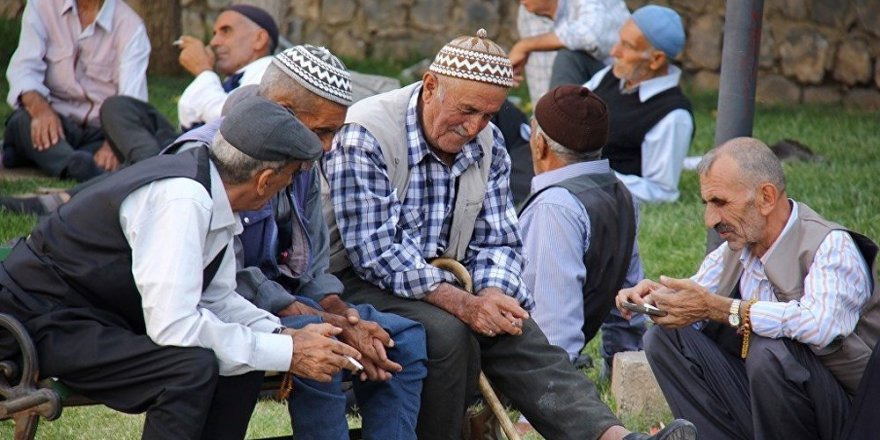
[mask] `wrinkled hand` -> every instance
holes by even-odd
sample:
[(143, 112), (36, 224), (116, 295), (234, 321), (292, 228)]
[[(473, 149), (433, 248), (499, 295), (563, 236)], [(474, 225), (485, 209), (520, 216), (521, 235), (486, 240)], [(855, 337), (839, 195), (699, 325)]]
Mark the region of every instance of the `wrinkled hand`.
[(109, 172), (115, 171), (119, 167), (120, 163), (108, 141), (104, 141), (99, 149), (94, 153), (94, 160), (99, 167)]
[(522, 335), (522, 320), (528, 319), (529, 315), (514, 298), (504, 294), (499, 288), (490, 287), (482, 290), (475, 296), (470, 296), (461, 318), (466, 323), (476, 332), (491, 337), (501, 334)]
[(181, 37), (179, 46), (181, 50), (179, 57), (179, 62), (181, 66), (193, 75), (196, 76), (205, 71), (209, 71), (213, 69), (215, 57), (213, 51), (208, 47), (206, 47), (202, 41), (194, 37), (186, 35)]
[[(718, 297), (690, 279), (677, 279), (661, 276), (660, 281), (662, 286), (651, 294), (651, 298), (657, 307), (669, 313), (664, 317), (652, 317), (654, 322), (665, 327), (676, 328), (683, 327), (702, 320), (710, 318), (709, 312), (718, 307)], [(727, 313), (722, 309), (721, 321)]]
[(624, 318), (628, 320), (632, 318), (635, 313), (628, 309), (624, 308), (622, 304), (628, 302), (640, 305), (646, 303), (653, 304), (649, 295), (654, 291), (663, 287), (662, 285), (649, 279), (644, 279), (634, 286), (629, 288), (621, 289), (615, 299), (615, 303), (616, 307)]
[(301, 329), (285, 329), (283, 333), (291, 336), (293, 340), (293, 355), (290, 367), (290, 372), (301, 377), (322, 382), (330, 382), (333, 376), (343, 368), (353, 368), (345, 356), (350, 356), (360, 361), (361, 354), (355, 349), (332, 338), (340, 333), (342, 329), (325, 323), (323, 324), (310, 324)]
[(386, 349), (394, 346), (394, 342), (386, 331), (375, 322), (358, 319), (357, 324), (352, 324), (346, 316), (336, 315), (326, 315), (325, 320), (338, 327), (342, 328), (342, 332), (337, 336), (339, 340), (358, 350), (364, 356), (360, 359), (365, 369), (360, 376), (360, 380), (383, 381), (391, 380), (393, 373), (401, 372), (402, 366), (388, 359)]
[(42, 151), (46, 150), (64, 138), (63, 127), (59, 116), (51, 107), (44, 97), (35, 92), (29, 92), (22, 96), (22, 101), (25, 105), (26, 111), (31, 115), (31, 138), (34, 148), (38, 151)]

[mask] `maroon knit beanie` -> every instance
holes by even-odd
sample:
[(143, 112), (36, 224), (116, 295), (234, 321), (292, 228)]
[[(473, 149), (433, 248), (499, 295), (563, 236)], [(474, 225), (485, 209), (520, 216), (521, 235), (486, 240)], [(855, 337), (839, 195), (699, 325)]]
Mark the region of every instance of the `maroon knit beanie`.
[(585, 153), (596, 151), (604, 146), (608, 138), (609, 126), (608, 114), (606, 104), (596, 95), (586, 88), (574, 85), (561, 85), (547, 92), (538, 102), (535, 108), (534, 114), (538, 124), (547, 136), (567, 148), (576, 152)]

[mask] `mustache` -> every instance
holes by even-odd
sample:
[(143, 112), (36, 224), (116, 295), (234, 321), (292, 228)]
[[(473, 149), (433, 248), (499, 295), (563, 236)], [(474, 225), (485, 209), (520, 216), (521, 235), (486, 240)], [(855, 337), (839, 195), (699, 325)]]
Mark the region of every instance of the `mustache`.
[(722, 223), (717, 223), (713, 228), (716, 232), (720, 233), (718, 234), (725, 233), (734, 232), (734, 227), (730, 225)]

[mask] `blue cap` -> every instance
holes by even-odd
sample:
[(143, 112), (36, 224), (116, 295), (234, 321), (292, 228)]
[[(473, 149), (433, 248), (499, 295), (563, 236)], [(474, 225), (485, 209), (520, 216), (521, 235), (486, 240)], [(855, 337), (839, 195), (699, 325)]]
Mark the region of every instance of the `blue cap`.
[(677, 12), (667, 7), (652, 5), (648, 5), (638, 9), (632, 14), (631, 18), (654, 48), (664, 52), (670, 59), (674, 58), (683, 50), (685, 42), (685, 34), (681, 18)]

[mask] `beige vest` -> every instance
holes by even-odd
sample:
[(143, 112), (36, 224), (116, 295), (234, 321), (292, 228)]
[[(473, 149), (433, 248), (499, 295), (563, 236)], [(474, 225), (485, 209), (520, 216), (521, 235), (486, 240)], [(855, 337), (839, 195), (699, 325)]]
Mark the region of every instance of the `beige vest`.
[(113, 6), (112, 29), (108, 31), (95, 23), (93, 36), (78, 40), (79, 20), (76, 13), (72, 10), (63, 15), (59, 13), (64, 6), (66, 0), (46, 0), (30, 3), (36, 8), (47, 33), (47, 42), (45, 84), (50, 91), (49, 101), (56, 112), (72, 119), (77, 123), (98, 126), (99, 109), (106, 98), (118, 94), (119, 80), (118, 66), (124, 49), (134, 32), (142, 23), (140, 18), (124, 1), (108, 0), (103, 7)]
[[(421, 81), (409, 86), (358, 101), (347, 111), (346, 124), (353, 123), (362, 126), (375, 137), (381, 149), (388, 173), (388, 177), (399, 201), (405, 200), (409, 183), (408, 152), (409, 144), (406, 129), (406, 113), (411, 96), (421, 85)], [(470, 167), (460, 176), (448, 246), (443, 256), (462, 261), (473, 234), (474, 224), (483, 204), (487, 189), (487, 183), (492, 161), (492, 147), (494, 142), (491, 126), (487, 127), (476, 136), (483, 151), (483, 161)], [(324, 213), (330, 235), (330, 272), (333, 273), (350, 266), (336, 223), (329, 186), (322, 177), (322, 197)]]
[[(850, 395), (854, 394), (875, 345), (880, 338), (880, 294), (876, 269), (877, 245), (863, 235), (849, 231), (840, 225), (826, 221), (804, 204), (798, 202), (798, 217), (787, 232), (785, 239), (777, 243), (764, 265), (765, 273), (778, 300), (783, 303), (803, 297), (803, 282), (810, 269), (817, 249), (831, 230), (843, 230), (851, 235), (870, 269), (873, 280), (873, 293), (862, 308), (859, 320), (852, 334), (834, 341), (828, 346), (820, 349), (811, 348)], [(742, 251), (734, 252), (727, 248), (723, 255), (724, 265), (717, 294), (730, 296), (741, 277), (743, 268), (739, 260)]]

